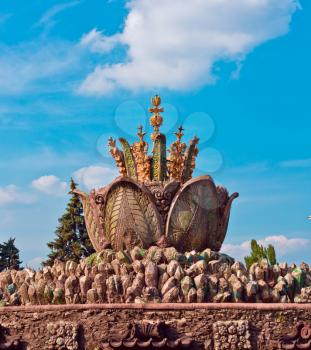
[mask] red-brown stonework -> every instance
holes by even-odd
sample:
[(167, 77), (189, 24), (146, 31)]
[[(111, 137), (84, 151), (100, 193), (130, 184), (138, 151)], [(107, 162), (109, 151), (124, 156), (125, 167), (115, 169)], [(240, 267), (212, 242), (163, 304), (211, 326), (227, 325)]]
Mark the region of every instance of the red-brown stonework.
[[(59, 305), (6, 307), (0, 308), (0, 349), (48, 349), (84, 349), (88, 350), (117, 348), (122, 349), (130, 348), (139, 349), (139, 345), (143, 344), (149, 341), (150, 345), (145, 349), (153, 349), (153, 344), (160, 344), (163, 349), (169, 349), (172, 344), (180, 344), (174, 348), (203, 349), (225, 349), (232, 350), (249, 348), (261, 350), (284, 349), (283, 345), (290, 345), (289, 349), (311, 349), (310, 342), (311, 304), (259, 304), (235, 303), (217, 304), (133, 304)], [(10, 339), (20, 339), (16, 344), (10, 345)]]

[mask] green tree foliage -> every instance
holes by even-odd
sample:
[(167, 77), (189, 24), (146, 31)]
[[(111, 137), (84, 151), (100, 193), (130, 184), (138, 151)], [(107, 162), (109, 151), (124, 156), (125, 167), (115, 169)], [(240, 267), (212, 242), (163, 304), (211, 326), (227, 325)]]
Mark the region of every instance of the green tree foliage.
[(268, 264), (272, 265), (276, 264), (276, 255), (274, 247), (271, 244), (266, 248), (261, 245), (258, 244), (256, 240), (253, 239), (251, 242), (251, 253), (250, 255), (245, 257), (244, 259), (248, 270), (253, 263), (257, 263), (263, 260), (264, 258), (268, 263)]
[(94, 253), (94, 250), (88, 236), (83, 215), (83, 207), (78, 195), (72, 191), (76, 190), (77, 185), (72, 178), (70, 184), (71, 190), (69, 193), (71, 197), (67, 206), (65, 212), (59, 220), (59, 224), (55, 232), (56, 236), (55, 239), (47, 244), (51, 250), (47, 260), (42, 264), (45, 266), (49, 265), (49, 266), (53, 265), (54, 260), (57, 259), (64, 261), (72, 260), (77, 262), (82, 258), (86, 257)]
[(20, 268), (21, 262), (19, 256), (19, 250), (15, 245), (15, 238), (9, 238), (9, 240), (0, 245), (0, 272), (4, 270), (11, 269), (19, 270)]

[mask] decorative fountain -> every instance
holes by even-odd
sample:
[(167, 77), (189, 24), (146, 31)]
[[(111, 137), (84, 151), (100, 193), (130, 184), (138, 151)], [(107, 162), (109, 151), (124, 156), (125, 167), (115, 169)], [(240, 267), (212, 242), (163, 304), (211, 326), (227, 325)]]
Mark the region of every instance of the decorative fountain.
[(76, 191), (82, 199), (88, 233), (95, 250), (99, 252), (110, 246), (116, 251), (125, 249), (131, 250), (135, 245), (146, 249), (152, 245), (165, 246), (173, 246), (180, 252), (196, 250), (200, 251), (209, 248), (215, 251), (219, 251), (226, 235), (232, 202), (239, 194), (235, 193), (230, 196), (224, 187), (215, 185), (213, 179), (207, 175), (192, 178), (196, 159), (199, 151), (197, 147), (199, 140), (196, 136), (190, 141), (188, 147), (182, 142), (183, 128), (179, 127), (176, 136), (176, 141), (171, 144), (167, 156), (166, 143), (166, 136), (159, 131), (163, 121), (161, 114), (164, 110), (160, 107), (161, 101), (160, 97), (156, 95), (152, 100), (150, 124), (154, 128), (151, 138), (153, 144), (152, 155), (148, 155), (149, 144), (144, 140), (146, 134), (140, 125), (138, 133), (139, 140), (131, 145), (123, 138), (119, 138), (122, 151), (116, 145), (116, 140), (109, 138), (110, 152), (114, 159), (121, 175), (113, 182), (97, 191), (93, 190), (89, 195), (80, 191)]

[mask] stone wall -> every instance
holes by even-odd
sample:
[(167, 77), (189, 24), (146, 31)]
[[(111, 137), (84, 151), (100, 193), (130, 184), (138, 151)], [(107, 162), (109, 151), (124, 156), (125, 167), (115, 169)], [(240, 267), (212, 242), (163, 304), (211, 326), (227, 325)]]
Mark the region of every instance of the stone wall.
[(311, 270), (308, 264), (303, 263), (299, 266), (282, 263), (271, 266), (265, 261), (253, 264), (249, 270), (241, 263), (226, 255), (209, 250), (180, 254), (174, 247), (162, 248), (154, 246), (146, 250), (136, 247), (131, 252), (123, 251), (115, 252), (108, 249), (101, 252), (77, 263), (70, 261), (66, 263), (56, 260), (53, 266), (37, 271), (26, 269), (19, 271), (10, 270), (0, 273), (0, 305), (24, 305), (104, 303), (170, 303), (241, 302), (302, 303), (311, 302)]
[(0, 349), (54, 349), (84, 349), (88, 350), (103, 349), (125, 349), (130, 347), (138, 349), (149, 344), (146, 349), (153, 349), (152, 344), (164, 349), (174, 348), (181, 349), (261, 349), (283, 349), (285, 344), (290, 345), (289, 349), (311, 349), (311, 304), (256, 304), (236, 303), (216, 304), (207, 303), (205, 304), (129, 304), (57, 305), (6, 307), (0, 308)]

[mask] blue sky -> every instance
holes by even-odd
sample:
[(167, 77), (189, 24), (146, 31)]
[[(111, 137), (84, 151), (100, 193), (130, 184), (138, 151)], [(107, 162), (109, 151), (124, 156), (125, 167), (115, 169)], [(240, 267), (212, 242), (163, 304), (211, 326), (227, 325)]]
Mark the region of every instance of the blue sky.
[(311, 222), (306, 219), (311, 213), (311, 140), (310, 136), (311, 124), (310, 88), (311, 74), (311, 5), (305, 0), (243, 0), (231, 1), (197, 0), (190, 2), (159, 0), (156, 7), (146, 0), (116, 1), (34, 1), (2, 0), (0, 6), (0, 242), (15, 236), (24, 264), (36, 266), (48, 253), (46, 243), (53, 238), (55, 228), (67, 202), (67, 182), (73, 175), (84, 189), (106, 184), (116, 175), (112, 161), (107, 154), (106, 141), (109, 135), (123, 135), (134, 138), (136, 125), (147, 122), (150, 97), (157, 93), (161, 95), (165, 109), (163, 130), (170, 136), (178, 123), (184, 122), (187, 139), (195, 132), (201, 139), (197, 174), (210, 173), (217, 182), (241, 194), (234, 204), (224, 251), (241, 258), (249, 250), (248, 241), (253, 237), (265, 244), (272, 242), (276, 246), (279, 260), (311, 262)]

